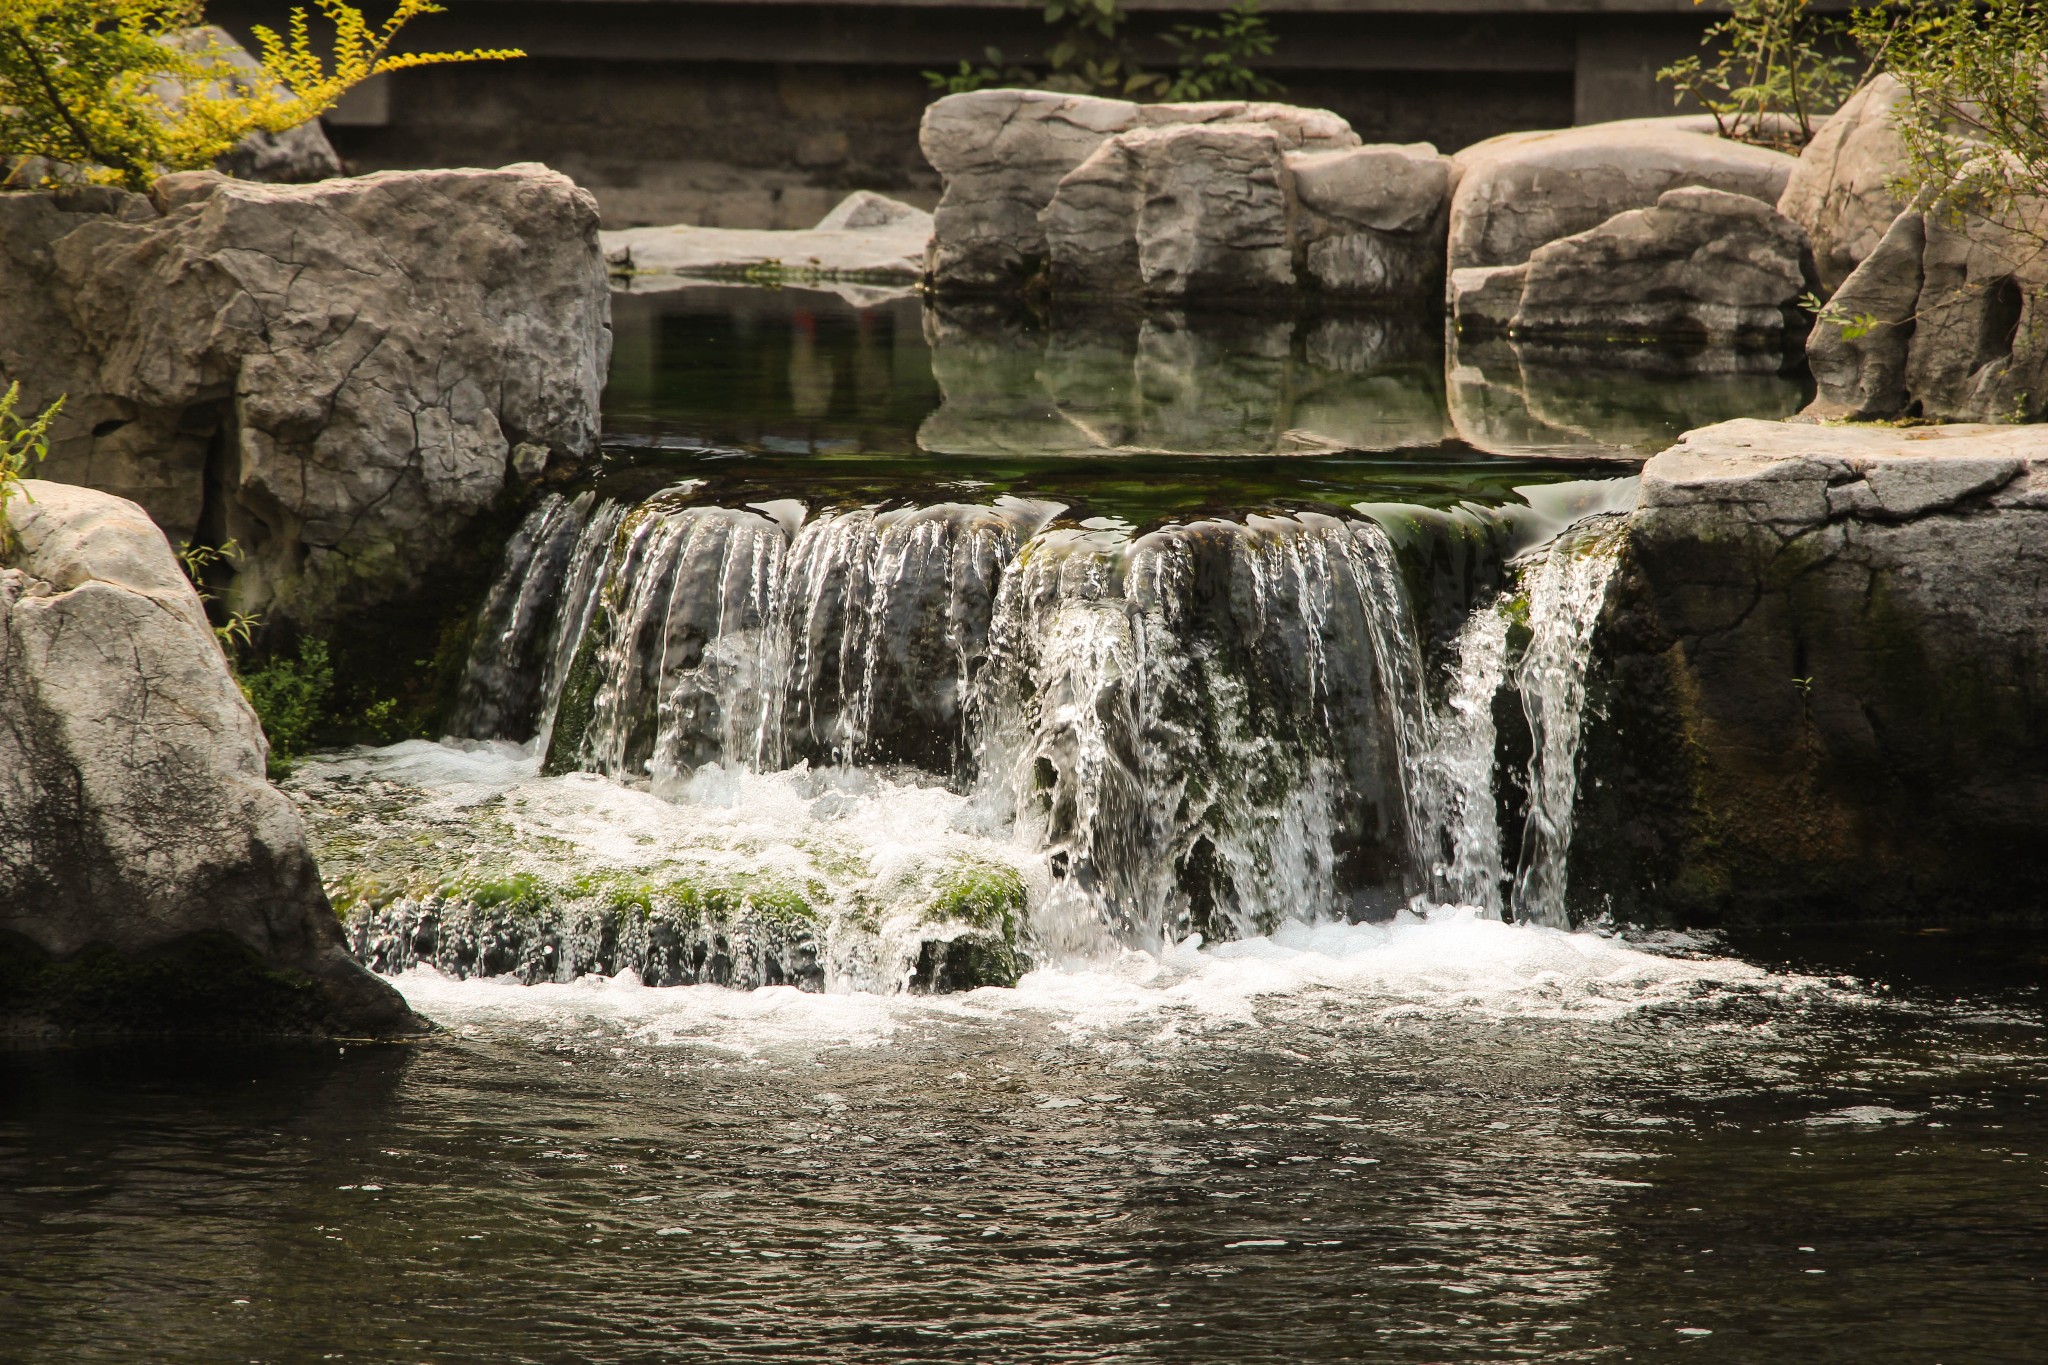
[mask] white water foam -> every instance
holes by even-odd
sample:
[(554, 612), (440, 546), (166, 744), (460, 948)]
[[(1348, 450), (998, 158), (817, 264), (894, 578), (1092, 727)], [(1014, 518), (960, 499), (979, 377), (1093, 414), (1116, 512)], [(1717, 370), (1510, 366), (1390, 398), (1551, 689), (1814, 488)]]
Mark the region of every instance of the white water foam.
[(1607, 935), (1506, 924), (1464, 907), (1444, 907), (1424, 916), (1404, 914), (1386, 925), (1288, 924), (1271, 935), (1208, 947), (1192, 940), (1160, 955), (1128, 950), (1094, 963), (1033, 971), (1013, 989), (988, 987), (958, 996), (886, 996), (860, 992), (806, 994), (784, 986), (742, 992), (714, 986), (648, 988), (629, 975), (526, 987), (508, 979), (458, 981), (423, 968), (396, 979), (414, 1009), (454, 1029), (525, 1032), (598, 1027), (651, 1046), (698, 1046), (743, 1056), (786, 1050), (885, 1045), (906, 1029), (1035, 1016), (1079, 1040), (1131, 1026), (1160, 1027), (1151, 1044), (1168, 1045), (1221, 1029), (1277, 1022), (1297, 1008), (1312, 1008), (1319, 1019), (1371, 1026), (1409, 1018), (1453, 1016), (1481, 1021), (1558, 1020), (1600, 1025), (1652, 1008), (1702, 1003), (1737, 993), (1780, 995), (1818, 989), (1820, 983), (1724, 958), (1655, 953)]

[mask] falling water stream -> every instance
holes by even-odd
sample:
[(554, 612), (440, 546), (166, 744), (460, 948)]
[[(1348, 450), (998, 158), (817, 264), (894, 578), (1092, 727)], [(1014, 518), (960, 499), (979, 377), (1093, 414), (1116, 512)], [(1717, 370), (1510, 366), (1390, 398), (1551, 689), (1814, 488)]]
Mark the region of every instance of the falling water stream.
[(419, 1046), (0, 1054), (0, 1358), (39, 1362), (816, 1360), (989, 1362), (2022, 1361), (2047, 1357), (2048, 1061), (2039, 936), (1934, 924), (1668, 934), (1607, 924), (1569, 877), (1581, 743), (1607, 723), (1587, 678), (1637, 455), (1702, 420), (1792, 411), (1799, 383), (1774, 373), (1668, 378), (1544, 366), (1506, 346), (1446, 357), (1367, 318), (968, 325), (904, 299), (697, 290), (622, 298), (604, 466), (535, 497), (503, 547), (443, 738), (318, 756), (289, 779), (354, 948), (440, 1029)]

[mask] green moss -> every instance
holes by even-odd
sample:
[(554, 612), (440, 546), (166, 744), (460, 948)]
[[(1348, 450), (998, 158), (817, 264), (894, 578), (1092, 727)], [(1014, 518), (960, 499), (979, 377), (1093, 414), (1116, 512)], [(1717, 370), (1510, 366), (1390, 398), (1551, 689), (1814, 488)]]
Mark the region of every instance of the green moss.
[(542, 769), (543, 775), (558, 775), (575, 770), (602, 681), (600, 654), (610, 635), (612, 618), (609, 610), (601, 609), (595, 613), (578, 646), (562, 688)]
[(953, 922), (1000, 934), (1007, 941), (1013, 942), (1027, 908), (1027, 895), (1022, 875), (1013, 867), (976, 859), (959, 861), (940, 878), (935, 898), (921, 911), (920, 918), (928, 923)]

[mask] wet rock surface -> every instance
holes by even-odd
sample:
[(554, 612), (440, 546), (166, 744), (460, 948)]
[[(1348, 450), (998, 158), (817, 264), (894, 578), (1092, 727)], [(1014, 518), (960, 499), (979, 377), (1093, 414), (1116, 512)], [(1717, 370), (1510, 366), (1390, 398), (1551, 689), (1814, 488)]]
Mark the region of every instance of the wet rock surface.
[(296, 813), (265, 777), (265, 743), (256, 718), (236, 686), (201, 607), (163, 537), (137, 505), (94, 491), (31, 480), (7, 509), (14, 542), (0, 569), (0, 893), (0, 1030), (37, 1035), (141, 1032), (262, 1033), (404, 1032), (416, 1025), (401, 999), (348, 960)]
[(609, 345), (608, 305), (593, 202), (565, 178), (532, 165), (501, 170), (390, 173), (307, 186), (252, 185), (201, 172), (165, 177), (149, 199), (110, 191), (0, 196), (0, 371), (23, 384), (26, 405), (69, 395), (44, 474), (136, 498), (173, 539), (234, 538), (244, 552), (233, 605), (309, 625), (417, 587), (443, 563), (465, 525), (544, 470), (592, 455)]
[(2048, 633), (2041, 586), (2048, 559), (2048, 434), (2007, 427), (1856, 428), (1736, 421), (1698, 431), (1645, 466), (1642, 497), (1603, 621), (1592, 688), (1608, 722), (1591, 728), (1572, 883), (1587, 907), (1705, 922), (1819, 913), (1920, 919), (2026, 908), (2048, 887), (2047, 709)]

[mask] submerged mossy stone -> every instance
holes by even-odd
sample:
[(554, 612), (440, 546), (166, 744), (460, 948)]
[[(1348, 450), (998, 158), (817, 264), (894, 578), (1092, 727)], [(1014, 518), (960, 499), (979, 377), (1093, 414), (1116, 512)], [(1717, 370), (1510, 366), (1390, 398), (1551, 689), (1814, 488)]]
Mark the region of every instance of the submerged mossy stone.
[(940, 878), (937, 896), (920, 912), (919, 920), (936, 932), (922, 940), (907, 988), (914, 993), (941, 993), (970, 990), (985, 986), (1013, 986), (1032, 966), (1018, 945), (1028, 906), (1028, 892), (1017, 868), (973, 859), (956, 865)]
[(820, 991), (824, 983), (819, 918), (801, 893), (761, 878), (722, 882), (684, 878), (652, 879), (617, 873), (587, 876), (557, 887), (526, 873), (497, 879), (457, 880), (416, 896), (359, 901), (348, 911), (346, 925), (353, 952), (367, 967), (389, 974), (424, 964), (456, 978), (510, 976), (527, 984), (633, 971), (648, 986), (715, 984), (745, 989), (779, 984)]
[(1601, 624), (1589, 687), (1604, 721), (1589, 725), (1570, 881), (1578, 911), (1711, 924), (1822, 915), (1916, 919), (2041, 913), (2048, 895), (2048, 565), (2048, 429), (2003, 427), (1837, 428), (1741, 421), (1698, 431), (1645, 467), (1643, 495)]

